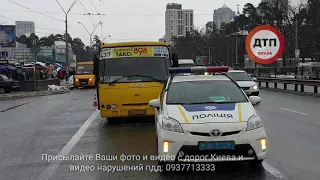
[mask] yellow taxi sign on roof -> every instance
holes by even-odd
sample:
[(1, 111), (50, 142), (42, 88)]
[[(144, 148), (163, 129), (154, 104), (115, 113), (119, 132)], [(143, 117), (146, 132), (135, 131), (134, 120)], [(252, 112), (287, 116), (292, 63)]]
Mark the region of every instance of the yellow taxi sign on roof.
[(136, 41), (138, 42), (126, 42), (110, 43), (105, 43), (101, 45), (101, 48), (108, 48), (119, 47), (123, 47), (140, 46), (168, 46), (170, 45), (166, 42), (142, 42)]
[(89, 65), (93, 64), (93, 61), (88, 61), (86, 62), (79, 62), (76, 64), (81, 65)]

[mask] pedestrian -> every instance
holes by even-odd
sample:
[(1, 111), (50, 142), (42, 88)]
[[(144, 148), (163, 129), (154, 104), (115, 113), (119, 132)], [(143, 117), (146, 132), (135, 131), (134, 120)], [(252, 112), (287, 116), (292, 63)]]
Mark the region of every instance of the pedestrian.
[(62, 70), (61, 71), (60, 69), (59, 74), (60, 81), (63, 81), (64, 77), (64, 74)]

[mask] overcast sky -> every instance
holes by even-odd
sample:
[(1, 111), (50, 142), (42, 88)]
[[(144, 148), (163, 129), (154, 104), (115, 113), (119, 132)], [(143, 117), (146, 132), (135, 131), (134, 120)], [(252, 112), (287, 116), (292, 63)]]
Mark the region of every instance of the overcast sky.
[[(89, 12), (97, 14), (97, 11), (106, 16), (100, 16), (101, 22), (103, 23), (102, 28), (98, 27), (94, 34), (96, 34), (100, 37), (105, 37), (111, 34), (111, 38), (104, 39), (109, 42), (122, 41), (146, 40), (155, 41), (164, 36), (164, 14), (167, 3), (181, 3), (183, 9), (194, 9), (194, 25), (202, 28), (207, 21), (212, 21), (213, 10), (223, 6), (224, 3), (235, 12), (239, 3), (241, 12), (244, 4), (248, 2), (254, 4), (255, 6), (259, 4), (260, 0), (181, 0), (170, 1), (166, 0), (79, 0), (71, 11), (68, 20), (70, 26), (68, 31), (73, 38), (78, 37), (87, 45), (89, 44), (89, 35), (85, 28), (76, 22), (82, 22), (91, 33), (93, 30), (93, 26), (99, 22), (99, 16), (89, 16), (81, 15)], [(1, 0), (0, 15), (10, 18), (11, 20), (0, 17), (0, 24), (14, 24), (13, 20), (20, 21), (34, 21), (36, 26), (36, 34), (41, 37), (46, 36), (52, 33), (56, 34), (58, 33), (63, 34), (65, 27), (64, 21), (65, 19), (63, 12), (55, 0)], [(59, 0), (64, 9), (68, 9), (74, 0)], [(27, 9), (33, 9), (35, 12)], [(42, 15), (36, 12), (42, 13)]]

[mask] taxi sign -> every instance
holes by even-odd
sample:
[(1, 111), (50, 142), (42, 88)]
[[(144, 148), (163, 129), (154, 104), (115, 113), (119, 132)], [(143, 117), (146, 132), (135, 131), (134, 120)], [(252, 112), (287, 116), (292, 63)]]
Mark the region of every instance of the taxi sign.
[(169, 50), (167, 47), (161, 46), (134, 46), (132, 47), (122, 47), (106, 48), (102, 48), (100, 52), (100, 60), (112, 58), (116, 58), (133, 57), (169, 57)]
[(254, 61), (259, 64), (271, 64), (275, 62), (281, 57), (284, 50), (284, 39), (280, 32), (275, 28), (271, 26), (267, 25), (262, 25), (253, 29), (248, 35), (246, 39), (246, 50), (249, 57)]

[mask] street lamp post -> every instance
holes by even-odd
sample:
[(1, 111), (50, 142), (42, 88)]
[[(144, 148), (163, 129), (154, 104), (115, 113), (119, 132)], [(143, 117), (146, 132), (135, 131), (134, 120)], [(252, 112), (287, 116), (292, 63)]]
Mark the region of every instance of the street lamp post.
[(100, 22), (94, 26), (94, 28), (92, 32), (90, 34), (89, 30), (85, 27), (85, 25), (80, 22), (77, 22), (82, 25), (88, 33), (89, 34), (90, 42), (90, 57), (92, 57), (92, 36), (95, 31), (99, 25), (102, 25), (102, 23)]
[(65, 41), (66, 47), (65, 49), (66, 53), (65, 51), (66, 57), (66, 67), (67, 65), (66, 72), (67, 76), (69, 76), (69, 57), (68, 53), (69, 55), (68, 48), (68, 21), (67, 21), (68, 19), (68, 15), (71, 10), (77, 2), (79, 0), (74, 0), (69, 9), (66, 12), (64, 9), (61, 5), (58, 0), (56, 0), (56, 1), (65, 14)]
[(112, 35), (108, 35), (102, 39), (102, 42), (104, 42), (106, 38), (112, 37), (110, 36)]

